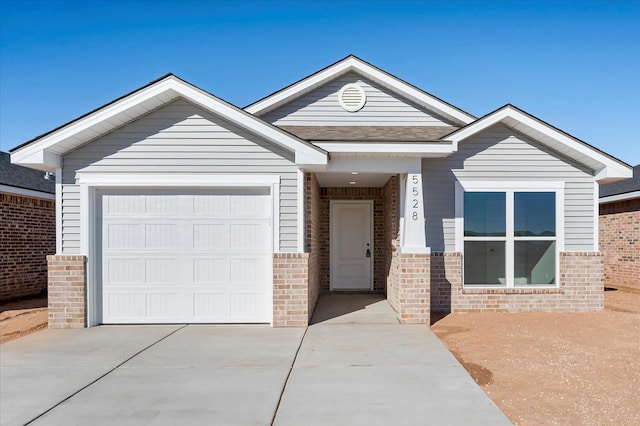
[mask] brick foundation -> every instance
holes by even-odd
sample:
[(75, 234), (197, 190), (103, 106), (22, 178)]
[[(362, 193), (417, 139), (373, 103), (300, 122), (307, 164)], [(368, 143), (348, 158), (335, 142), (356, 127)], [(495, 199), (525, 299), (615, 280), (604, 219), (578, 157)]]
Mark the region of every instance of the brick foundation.
[(86, 326), (86, 257), (74, 255), (51, 255), (46, 257), (48, 262), (48, 322), (49, 328), (82, 328)]
[(604, 264), (605, 286), (622, 286), (640, 289), (640, 199), (635, 199), (604, 204), (600, 205), (599, 232), (600, 251), (604, 254), (605, 258)]
[(603, 254), (595, 252), (561, 252), (560, 257), (560, 285), (556, 288), (498, 288), (492, 289), (462, 288), (462, 257), (460, 253), (435, 253), (431, 255), (431, 309), (435, 312), (501, 311), (508, 312), (541, 311), (552, 312), (577, 312), (602, 310), (604, 306), (603, 269)]
[(309, 253), (274, 253), (273, 258), (273, 327), (307, 326), (312, 312), (309, 308)]
[(56, 247), (55, 214), (55, 201), (5, 193), (0, 193), (0, 260), (2, 267), (0, 271), (0, 301), (45, 293), (47, 289), (47, 262), (46, 255), (55, 253)]

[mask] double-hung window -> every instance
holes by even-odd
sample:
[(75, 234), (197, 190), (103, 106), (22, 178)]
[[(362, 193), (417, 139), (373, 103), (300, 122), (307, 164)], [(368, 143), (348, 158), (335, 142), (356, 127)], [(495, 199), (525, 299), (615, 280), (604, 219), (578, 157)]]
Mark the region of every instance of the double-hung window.
[(456, 198), (457, 244), (463, 253), (463, 282), (466, 287), (486, 286), (505, 287), (553, 286), (558, 284), (558, 253), (562, 249), (563, 207), (563, 184), (553, 182), (543, 182), (536, 184), (512, 184), (485, 182), (472, 182), (458, 185)]

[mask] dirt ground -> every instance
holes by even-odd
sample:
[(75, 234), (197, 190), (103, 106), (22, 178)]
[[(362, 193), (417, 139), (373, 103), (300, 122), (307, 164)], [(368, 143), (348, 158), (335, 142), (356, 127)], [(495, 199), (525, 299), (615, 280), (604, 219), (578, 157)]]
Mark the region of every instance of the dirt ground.
[(605, 308), (604, 312), (571, 314), (545, 313), (480, 313), (450, 314), (434, 323), (432, 329), (465, 367), (488, 395), (516, 425), (640, 425), (640, 292), (612, 290), (605, 292)]
[[(432, 324), (433, 330), (455, 355), (489, 396), (516, 425), (640, 425), (640, 291), (613, 290), (605, 292), (605, 308), (604, 312), (571, 314), (545, 313), (480, 313), (450, 314)], [(34, 299), (0, 306), (0, 344), (47, 327), (46, 299)]]
[(29, 299), (0, 305), (0, 344), (46, 328), (47, 326), (47, 300), (45, 296), (44, 298)]

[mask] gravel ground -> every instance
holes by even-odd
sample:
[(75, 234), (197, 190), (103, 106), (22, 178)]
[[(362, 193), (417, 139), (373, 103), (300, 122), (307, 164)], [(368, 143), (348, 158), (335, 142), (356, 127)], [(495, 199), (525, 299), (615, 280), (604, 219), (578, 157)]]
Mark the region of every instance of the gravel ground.
[(450, 314), (435, 323), (431, 328), (456, 356), (491, 398), (516, 425), (601, 425), (605, 424), (628, 425), (640, 425), (640, 403), (638, 397), (640, 390), (640, 293), (621, 291), (606, 291), (606, 309), (601, 313), (480, 313)]

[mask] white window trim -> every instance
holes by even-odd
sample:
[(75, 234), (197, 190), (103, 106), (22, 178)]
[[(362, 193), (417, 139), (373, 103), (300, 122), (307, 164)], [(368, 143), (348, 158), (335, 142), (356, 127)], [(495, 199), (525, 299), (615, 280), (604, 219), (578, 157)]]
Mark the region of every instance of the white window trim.
[[(455, 250), (463, 255), (462, 274), (463, 288), (482, 289), (523, 288), (529, 289), (542, 288), (558, 288), (560, 280), (560, 267), (559, 256), (564, 250), (564, 242), (565, 238), (564, 227), (565, 223), (564, 212), (565, 201), (564, 199), (565, 185), (564, 181), (514, 181), (510, 182), (498, 181), (456, 181), (455, 186)], [(513, 222), (514, 213), (513, 196), (514, 192), (556, 192), (556, 237), (528, 237), (514, 236)], [(504, 192), (506, 196), (506, 237), (464, 237), (464, 192)], [(519, 240), (524, 241), (548, 241), (555, 240), (556, 244), (555, 285), (536, 285), (518, 286), (514, 285), (513, 255), (514, 251), (514, 242)], [(465, 286), (464, 281), (464, 240), (495, 241), (505, 241), (506, 264), (505, 269), (506, 285), (473, 285)]]
[[(87, 326), (91, 327), (99, 324), (102, 301), (96, 287), (98, 280), (96, 266), (97, 262), (96, 255), (98, 251), (95, 246), (96, 218), (95, 212), (96, 196), (97, 189), (136, 188), (187, 188), (212, 189), (241, 187), (250, 188), (270, 188), (272, 211), (272, 239), (271, 244), (273, 253), (280, 253), (280, 175), (226, 175), (204, 174), (183, 174), (179, 173), (165, 174), (116, 174), (76, 173), (76, 181), (80, 189), (80, 254), (87, 256), (86, 273), (87, 284), (86, 288), (87, 306), (86, 312)], [(273, 326), (273, 270), (269, 275), (270, 301), (269, 308), (270, 325)]]

